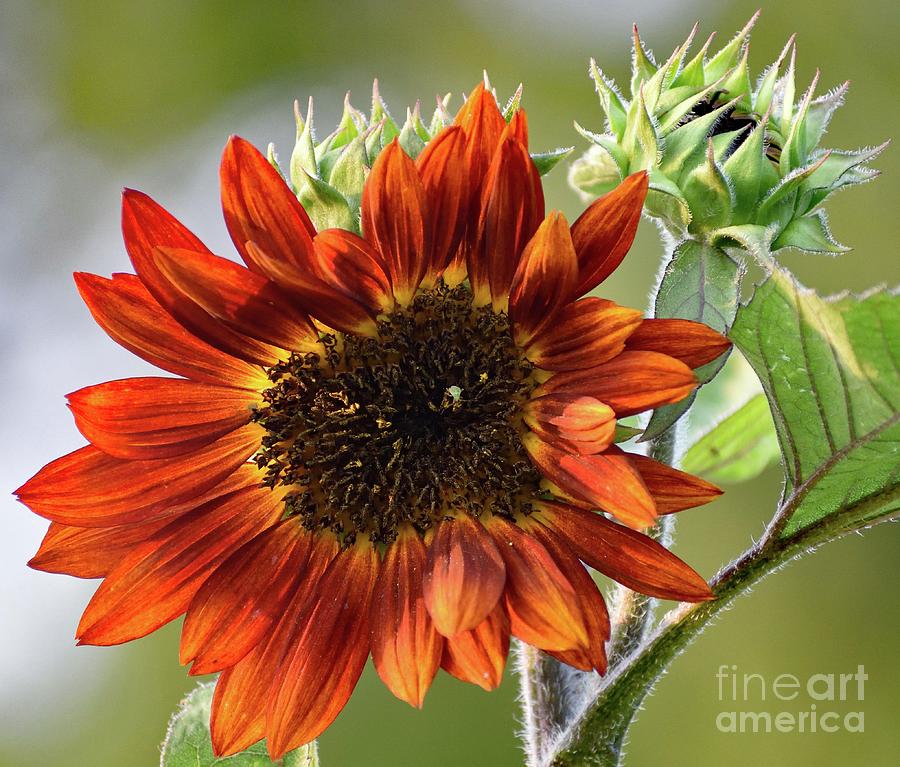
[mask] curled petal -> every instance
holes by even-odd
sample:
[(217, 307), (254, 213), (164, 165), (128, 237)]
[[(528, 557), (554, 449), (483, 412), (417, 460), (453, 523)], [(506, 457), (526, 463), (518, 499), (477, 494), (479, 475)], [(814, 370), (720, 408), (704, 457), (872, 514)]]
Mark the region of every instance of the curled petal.
[(645, 319), (629, 337), (626, 343), (628, 349), (635, 350), (659, 352), (678, 359), (691, 368), (695, 369), (714, 360), (730, 348), (731, 344), (730, 340), (703, 323), (680, 319)]
[[(91, 446), (84, 447), (48, 464), (16, 492), (20, 500), (38, 515), (64, 524), (82, 527), (102, 527), (143, 522), (176, 513), (178, 505), (186, 503), (212, 488), (230, 475), (259, 448), (261, 433), (260, 426), (249, 424), (194, 452), (166, 459), (130, 461), (114, 458)], [(250, 482), (258, 481), (255, 467), (248, 467), (242, 474)]]
[(159, 269), (155, 249), (163, 247), (209, 254), (208, 249), (183, 225), (149, 197), (133, 190), (126, 190), (123, 195), (122, 228), (127, 251), (137, 274), (160, 306), (193, 334), (226, 353), (248, 361), (264, 365), (273, 364), (278, 358), (278, 350), (268, 344), (243, 335), (226, 326), (171, 283)]
[(161, 247), (154, 250), (155, 265), (164, 280), (210, 315), (246, 336), (265, 340), (284, 349), (303, 352), (314, 351), (318, 346), (318, 337), (308, 317), (296, 309), (290, 297), (272, 281), (232, 261), (207, 253)]
[(593, 455), (574, 455), (564, 452), (540, 439), (537, 435), (531, 433), (523, 436), (523, 443), (533, 462), (545, 477), (572, 497), (610, 513), (632, 527), (643, 528), (655, 522), (657, 508), (651, 495), (638, 472), (623, 453), (608, 451)]
[(540, 514), (550, 528), (572, 548), (582, 560), (593, 568), (631, 589), (655, 597), (693, 602), (711, 599), (713, 595), (704, 579), (689, 566), (650, 537), (617, 524), (596, 513), (557, 503), (542, 502), (539, 506)]
[(66, 396), (79, 430), (94, 445), (113, 457), (128, 459), (167, 458), (196, 450), (249, 422), (253, 406), (260, 402), (259, 394), (246, 390), (218, 386), (182, 379), (152, 378), (129, 378), (86, 387)]
[(226, 225), (236, 248), (252, 269), (254, 265), (248, 260), (246, 243), (252, 241), (273, 257), (304, 270), (309, 269), (314, 263), (312, 239), (316, 231), (300, 202), (265, 156), (246, 140), (232, 135), (225, 148), (220, 165), (220, 178), (222, 205)]
[(127, 554), (173, 520), (167, 517), (145, 523), (101, 528), (87, 528), (75, 527), (52, 522), (36, 554), (28, 563), (29, 567), (46, 572), (61, 573), (80, 578), (105, 578)]
[(265, 531), (236, 551), (220, 565), (194, 596), (188, 607), (181, 635), (180, 662), (185, 665), (192, 662), (191, 675), (214, 673), (235, 664), (259, 643), (284, 611), (298, 580), (302, 578), (313, 547), (313, 536), (293, 516)]
[(266, 709), (273, 692), (273, 684), (281, 662), (298, 637), (304, 625), (301, 621), (304, 609), (312, 595), (316, 593), (322, 574), (338, 552), (338, 543), (332, 535), (319, 534), (314, 541), (310, 557), (303, 572), (295, 580), (294, 588), (286, 607), (276, 625), (267, 638), (260, 642), (237, 664), (223, 671), (216, 685), (211, 708), (210, 729), (213, 750), (216, 756), (226, 756), (243, 751), (264, 737), (266, 724)]
[(75, 273), (75, 281), (79, 291), (95, 320), (113, 340), (151, 364), (178, 375), (202, 382), (252, 389), (267, 389), (268, 381), (262, 369), (214, 348), (190, 333), (170, 316), (150, 294), (141, 281), (134, 275), (118, 274), (109, 279), (86, 273)]
[(655, 352), (635, 351), (625, 351), (609, 361), (591, 368), (561, 373), (552, 377), (538, 390), (539, 394), (558, 392), (578, 393), (595, 398), (609, 405), (620, 418), (664, 405), (680, 401), (697, 387), (698, 381), (692, 370), (682, 362), (666, 355)]
[(280, 497), (266, 488), (255, 486), (218, 498), (176, 519), (130, 552), (105, 579), (86, 608), (77, 629), (78, 644), (107, 645), (123, 643), (148, 634), (184, 612), (197, 590), (229, 553), (275, 522), (282, 512), (283, 504)]
[(642, 171), (629, 176), (618, 186), (592, 203), (572, 225), (572, 236), (579, 263), (579, 278), (572, 295), (576, 297), (585, 295), (607, 278), (621, 263), (632, 244), (638, 225), (649, 182), (647, 172)]
[(369, 612), (372, 593), (378, 573), (378, 554), (368, 541), (360, 541), (356, 546), (339, 554), (328, 567), (298, 620), (299, 629), (276, 674), (267, 710), (266, 734), (268, 751), (273, 760), (280, 759), (284, 753), (318, 737), (343, 708), (355, 687), (369, 654)]
[(372, 655), (374, 665), (380, 677), (395, 696), (420, 709), (440, 663), (444, 639), (436, 630), (426, 607), (423, 594), (423, 577), (426, 559), (426, 549), (419, 535), (409, 528), (401, 530), (396, 541), (389, 545), (377, 583), (371, 609)]
[(544, 199), (539, 175), (525, 147), (514, 138), (508, 135), (501, 142), (487, 171), (482, 190), (477, 240), (469, 256), (467, 267), (476, 305), (483, 305), (492, 302), (497, 309), (506, 311), (511, 284), (522, 252), (544, 218)]
[(546, 395), (529, 400), (523, 408), (524, 421), (542, 440), (570, 453), (587, 455), (601, 452), (611, 444), (615, 434), (616, 420), (614, 411), (607, 405), (591, 397), (563, 393)]
[(626, 453), (627, 457), (640, 474), (656, 503), (659, 514), (668, 514), (703, 505), (710, 502), (722, 494), (722, 490), (714, 485), (700, 478), (641, 455)]
[(430, 216), (428, 238), (432, 251), (427, 272), (432, 279), (441, 274), (456, 252), (464, 237), (471, 204), (470, 187), (472, 183), (466, 171), (466, 135), (463, 128), (450, 125), (433, 138), (415, 161), (423, 186)]
[(502, 593), (505, 579), (504, 563), (499, 552), (480, 522), (463, 513), (454, 519), (440, 523), (429, 546), (424, 574), (423, 588), (425, 604), (438, 631), (446, 637), (474, 628), (494, 609)]
[(311, 272), (303, 271), (288, 263), (272, 257), (258, 248), (255, 243), (249, 242), (247, 246), (247, 259), (259, 273), (263, 274), (287, 291), (296, 295), (303, 310), (330, 327), (340, 331), (368, 335), (377, 335), (377, 329), (372, 314), (363, 304), (339, 290)]
[(329, 229), (321, 232), (314, 238), (314, 244), (318, 273), (325, 282), (345, 295), (363, 304), (370, 312), (376, 314), (392, 310), (394, 302), (390, 282), (385, 266), (380, 256), (366, 240), (351, 232), (340, 229)]
[(544, 220), (525, 248), (517, 267), (512, 283), (509, 301), (509, 312), (517, 343), (524, 345), (540, 328), (549, 324), (564, 301), (568, 299), (577, 278), (577, 261), (565, 216), (553, 210)]
[(396, 139), (378, 155), (364, 186), (361, 204), (362, 229), (364, 237), (378, 248), (386, 264), (393, 288), (395, 298), (403, 305), (409, 302), (429, 266), (429, 244), (425, 238), (430, 226), (425, 191), (414, 162), (403, 150)]
[(625, 349), (625, 341), (642, 322), (642, 313), (637, 310), (621, 306), (603, 299), (588, 297), (563, 306), (550, 324), (543, 326), (526, 347), (526, 355), (534, 364), (543, 369), (553, 371), (568, 371), (589, 368), (611, 360)]
[(441, 664), (442, 668), (453, 676), (462, 681), (478, 685), (488, 691), (495, 689), (501, 682), (509, 650), (510, 638), (509, 620), (502, 605), (498, 605), (480, 624), (473, 629), (445, 639), (444, 649)]
[(544, 650), (565, 650), (586, 646), (589, 640), (587, 630), (574, 586), (560, 569), (544, 545), (513, 523), (494, 515), (487, 523), (487, 527), (503, 557), (507, 572), (504, 601), (510, 620), (510, 632), (525, 642)]

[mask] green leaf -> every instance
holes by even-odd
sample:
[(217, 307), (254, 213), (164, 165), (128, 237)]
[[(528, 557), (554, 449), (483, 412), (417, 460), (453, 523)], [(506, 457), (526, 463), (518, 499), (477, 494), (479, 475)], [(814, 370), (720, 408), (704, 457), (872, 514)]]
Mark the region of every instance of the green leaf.
[(305, 176), (310, 175), (317, 176), (319, 171), (313, 139), (313, 102), (311, 98), (309, 101), (306, 119), (302, 117), (297, 102), (295, 102), (296, 140), (290, 160), (289, 167), (290, 175), (295, 191), (299, 191), (303, 187)]
[(369, 166), (363, 137), (358, 136), (345, 146), (334, 163), (328, 179), (329, 184), (346, 198), (352, 212), (358, 213), (362, 191)]
[(715, 482), (737, 482), (749, 480), (777, 461), (779, 454), (778, 443), (770, 411), (764, 394), (759, 393), (712, 428), (688, 449), (680, 463), (680, 468), (690, 473), (701, 475)]
[(319, 762), (316, 742), (292, 751), (276, 762), (270, 760), (262, 741), (243, 752), (229, 757), (214, 757), (209, 730), (210, 707), (215, 683), (204, 683), (195, 688), (182, 702), (170, 721), (162, 750), (161, 767), (318, 767)]
[(681, 187), (684, 196), (688, 201), (692, 214), (691, 231), (706, 231), (726, 226), (730, 223), (734, 206), (733, 191), (719, 164), (715, 159), (713, 143), (711, 139), (707, 145), (706, 162), (690, 173)]
[(575, 147), (566, 147), (544, 152), (531, 154), (531, 158), (541, 176), (545, 175), (559, 163), (570, 155)]
[(326, 182), (308, 174), (304, 173), (303, 185), (298, 195), (300, 201), (318, 231), (330, 228), (341, 228), (359, 233), (359, 222), (351, 209), (347, 199), (337, 190)]
[(836, 241), (833, 237), (828, 226), (825, 210), (820, 209), (810, 216), (793, 219), (773, 243), (772, 249), (777, 250), (782, 248), (791, 247), (808, 252), (834, 254), (844, 253), (851, 250)]
[[(756, 290), (750, 302), (740, 309), (731, 336), (758, 375), (772, 409), (787, 476), (779, 531), (784, 537), (823, 520), (845, 508), (865, 508), (868, 521), (900, 508), (900, 362), (900, 295), (882, 289), (860, 298), (845, 296), (830, 301), (799, 285), (788, 272), (776, 269)], [(861, 524), (867, 520), (845, 520), (842, 524)]]
[(597, 66), (595, 61), (591, 58), (590, 67), (590, 74), (595, 84), (596, 91), (607, 119), (608, 129), (615, 134), (619, 139), (623, 136), (626, 124), (626, 108), (620, 95), (614, 83), (606, 78)]
[[(657, 293), (653, 316), (660, 318), (681, 318), (703, 322), (719, 332), (727, 333), (736, 313), (743, 269), (721, 249), (688, 239), (678, 245), (664, 271)], [(693, 400), (693, 395), (678, 403), (656, 408), (640, 441), (655, 438), (667, 430), (690, 406)], [(696, 370), (696, 374), (701, 384), (710, 381), (724, 364), (727, 354)]]
[(625, 442), (642, 433), (640, 428), (617, 423), (613, 441), (617, 443)]
[(671, 227), (676, 227), (681, 233), (686, 232), (691, 220), (691, 214), (690, 207), (676, 184), (658, 169), (651, 169), (649, 176), (649, 188), (645, 203), (645, 210), (650, 216), (660, 218)]

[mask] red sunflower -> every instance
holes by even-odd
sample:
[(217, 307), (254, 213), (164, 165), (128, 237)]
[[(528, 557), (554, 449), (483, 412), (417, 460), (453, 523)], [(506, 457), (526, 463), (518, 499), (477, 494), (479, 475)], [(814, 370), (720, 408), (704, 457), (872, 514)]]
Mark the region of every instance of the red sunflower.
[(600, 298), (585, 297), (618, 266), (632, 242), (648, 185), (639, 172), (590, 206), (571, 227), (558, 211), (545, 215), (540, 177), (528, 153), (525, 112), (504, 121), (492, 95), (479, 85), (456, 117), (413, 162), (395, 141), (380, 153), (364, 185), (361, 236), (337, 229), (316, 232), (298, 199), (265, 157), (241, 138), (229, 140), (220, 169), (225, 224), (246, 267), (212, 254), (190, 231), (146, 195), (124, 192), (123, 235), (136, 274), (76, 275), (77, 286), (99, 326), (126, 348), (179, 378), (127, 378), (89, 387), (68, 396), (77, 425), (90, 444), (49, 464), (18, 491), (20, 499), (52, 523), (31, 567), (103, 580), (76, 630), (80, 644), (111, 645), (141, 637), (185, 613), (180, 656), (195, 675), (220, 671), (210, 723), (217, 754), (237, 753), (265, 736), (273, 758), (318, 736), (344, 707), (370, 654), (379, 675), (396, 696), (419, 707), (438, 668), (489, 690), (500, 682), (512, 634), (578, 669), (605, 671), (609, 622), (604, 600), (582, 562), (643, 594), (692, 602), (712, 597), (698, 573), (639, 531), (661, 515), (706, 503), (720, 492), (702, 480), (614, 446), (616, 419), (683, 399), (698, 385), (692, 370), (724, 353), (729, 341), (701, 324), (678, 320), (643, 320), (640, 312)]

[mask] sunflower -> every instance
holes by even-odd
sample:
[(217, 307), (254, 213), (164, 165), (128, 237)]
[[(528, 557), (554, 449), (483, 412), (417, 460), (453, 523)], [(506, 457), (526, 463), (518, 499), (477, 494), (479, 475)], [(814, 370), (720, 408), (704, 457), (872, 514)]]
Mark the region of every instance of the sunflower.
[(78, 288), (98, 324), (124, 348), (178, 377), (128, 378), (87, 387), (67, 398), (78, 427), (90, 444), (47, 465), (17, 492), (21, 500), (52, 523), (31, 567), (103, 580), (76, 629), (79, 644), (112, 645), (139, 638), (185, 613), (179, 657), (193, 675), (220, 672), (210, 720), (216, 753), (235, 753), (265, 737), (273, 759), (319, 735), (345, 706), (370, 654), (380, 677), (395, 696), (419, 707), (438, 669), (489, 690), (499, 685), (512, 635), (577, 668), (604, 672), (610, 627), (605, 602), (583, 563), (643, 594), (691, 602), (712, 598), (700, 575), (641, 531), (663, 515), (708, 502), (720, 491), (699, 479), (615, 446), (617, 419), (680, 400), (697, 386), (693, 369), (723, 354), (729, 342), (700, 323), (642, 318), (641, 312), (586, 295), (618, 266), (632, 243), (648, 184), (644, 172), (629, 177), (569, 225), (560, 212), (545, 213), (540, 177), (529, 155), (526, 115), (519, 109), (507, 124), (490, 92), (481, 85), (414, 162), (395, 141), (380, 152), (364, 184), (360, 235), (337, 228), (317, 232), (294, 193), (262, 154), (240, 137), (228, 141), (220, 169), (225, 224), (246, 267), (213, 254), (184, 226), (147, 196), (127, 189), (123, 202), (123, 237), (136, 274), (75, 275)]

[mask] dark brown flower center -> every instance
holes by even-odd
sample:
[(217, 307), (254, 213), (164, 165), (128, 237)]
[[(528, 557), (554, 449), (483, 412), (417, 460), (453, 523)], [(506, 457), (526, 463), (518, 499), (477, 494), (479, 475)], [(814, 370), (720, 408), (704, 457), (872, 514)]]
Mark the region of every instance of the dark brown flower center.
[(452, 512), (463, 511), (477, 516), (486, 510), (510, 516), (527, 508), (528, 501), (538, 489), (539, 477), (521, 446), (518, 411), (533, 387), (530, 364), (522, 358), (511, 337), (508, 319), (488, 308), (473, 308), (469, 289), (440, 286), (417, 295), (410, 306), (379, 322), (379, 338), (326, 335), (327, 358), (295, 355), (268, 371), (273, 384), (264, 394), (264, 404), (254, 416), (268, 431), (256, 461), (267, 470), (267, 484), (290, 486), (286, 502), (287, 513), (300, 516), (308, 529), (331, 529), (351, 542), (358, 533), (368, 533), (373, 540), (390, 542), (401, 524), (408, 521), (421, 531)]

